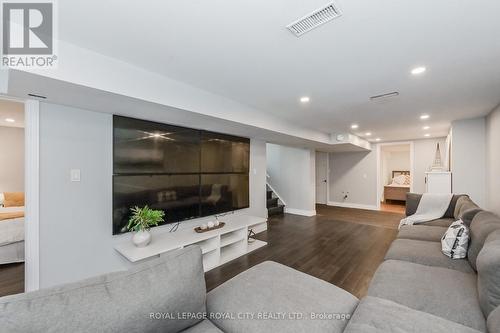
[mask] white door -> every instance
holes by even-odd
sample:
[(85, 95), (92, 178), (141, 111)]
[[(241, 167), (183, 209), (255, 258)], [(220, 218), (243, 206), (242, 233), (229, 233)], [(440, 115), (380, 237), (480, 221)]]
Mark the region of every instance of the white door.
[(327, 204), (327, 195), (328, 179), (327, 175), (328, 171), (328, 153), (320, 152), (316, 152), (316, 203), (323, 204)]

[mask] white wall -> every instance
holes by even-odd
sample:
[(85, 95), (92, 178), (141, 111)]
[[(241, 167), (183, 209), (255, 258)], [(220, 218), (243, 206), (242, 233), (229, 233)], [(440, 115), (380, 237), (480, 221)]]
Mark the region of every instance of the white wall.
[(490, 113), (486, 120), (486, 197), (486, 208), (500, 215), (500, 177), (499, 173), (500, 167), (500, 106)]
[(24, 128), (6, 127), (0, 126), (0, 192), (24, 192)]
[(410, 147), (408, 144), (408, 151), (386, 152), (387, 156), (386, 164), (387, 163), (386, 169), (386, 173), (384, 176), (384, 185), (390, 184), (392, 180), (392, 171), (411, 171), (410, 158)]
[[(351, 153), (330, 153), (330, 204), (335, 205), (345, 205), (355, 207), (376, 209), (377, 203), (377, 160), (376, 145), (374, 145), (372, 151), (367, 153), (363, 152)], [(425, 190), (425, 173), (433, 163), (437, 142), (444, 148), (445, 138), (414, 140), (414, 160), (413, 191), (417, 193), (423, 193)], [(347, 199), (343, 199), (345, 192), (349, 192)], [(444, 150), (441, 150), (444, 159)]]
[(454, 193), (464, 193), (469, 195), (479, 206), (484, 207), (486, 202), (486, 119), (483, 117), (456, 121), (452, 122), (452, 133), (453, 137), (452, 152), (451, 156), (452, 160), (452, 189)]
[(267, 156), (267, 172), (269, 175), (268, 181), (273, 188), (283, 200), (286, 204), (286, 212), (308, 216), (315, 215), (315, 151), (308, 149), (295, 148), (271, 144), (267, 144), (266, 152)]
[[(330, 193), (329, 204), (334, 205), (345, 205), (358, 206), (361, 208), (375, 208), (377, 199), (377, 154), (375, 149), (369, 152), (356, 152), (334, 153), (330, 154), (330, 161), (329, 165), (330, 169)], [(344, 199), (345, 194), (349, 197)]]
[[(112, 237), (112, 115), (57, 105), (41, 103), (40, 120), (40, 284), (42, 288), (62, 283), (74, 281), (127, 267), (131, 264), (112, 248), (116, 242), (131, 238), (129, 234)], [(266, 216), (265, 189), (265, 143), (251, 139), (250, 208), (238, 212)], [(69, 182), (71, 168), (81, 169), (81, 182)], [(181, 223), (181, 228), (191, 228), (207, 218)], [(167, 230), (168, 226), (153, 228), (153, 234)]]
[(445, 155), (446, 138), (438, 138), (434, 139), (414, 140), (414, 165), (413, 188), (413, 192), (418, 193), (424, 193), (426, 185), (425, 184), (425, 172), (428, 172), (434, 161), (437, 145), (439, 142), (442, 158), (444, 162)]

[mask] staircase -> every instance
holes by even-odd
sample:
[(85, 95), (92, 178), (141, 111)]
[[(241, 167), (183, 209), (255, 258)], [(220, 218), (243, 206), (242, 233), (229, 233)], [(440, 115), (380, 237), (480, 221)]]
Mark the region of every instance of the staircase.
[(267, 203), (268, 215), (269, 217), (274, 216), (283, 215), (284, 211), (284, 205), (282, 204), (277, 196), (269, 186), (266, 186), (267, 198)]

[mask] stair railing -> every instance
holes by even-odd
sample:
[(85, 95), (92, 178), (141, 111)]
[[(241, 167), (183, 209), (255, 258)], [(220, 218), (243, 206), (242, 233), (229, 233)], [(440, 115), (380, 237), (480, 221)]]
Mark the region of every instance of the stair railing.
[(282, 197), (273, 187), (270, 183), (270, 179), (271, 179), (270, 175), (267, 172), (266, 175), (266, 184), (270, 189), (276, 196), (281, 204), (285, 206), (286, 206), (286, 204)]

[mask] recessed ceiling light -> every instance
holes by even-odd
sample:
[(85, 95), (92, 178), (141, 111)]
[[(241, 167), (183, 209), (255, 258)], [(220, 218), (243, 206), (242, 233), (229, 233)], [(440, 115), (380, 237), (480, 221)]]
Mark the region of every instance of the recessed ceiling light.
[(381, 138), (376, 138), (375, 141), (381, 141)]
[(357, 124), (352, 124), (351, 127), (351, 129), (358, 129), (359, 127), (359, 125)]
[(430, 137), (430, 134), (428, 133), (423, 136), (427, 137)]
[(10, 123), (14, 123), (15, 121), (15, 119), (10, 118), (6, 118), (5, 121)]
[(426, 114), (422, 114), (420, 117), (421, 120), (425, 120), (430, 118), (430, 115)]
[(426, 71), (426, 67), (420, 66), (415, 68), (414, 67), (411, 71), (411, 74), (416, 75), (418, 75), (424, 73)]
[(300, 102), (304, 103), (308, 103), (310, 100), (310, 98), (306, 96), (300, 98)]
[(430, 128), (430, 126), (425, 126), (421, 129), (425, 130), (429, 130)]
[(366, 136), (370, 136), (373, 134), (370, 132), (366, 132), (365, 134)]

